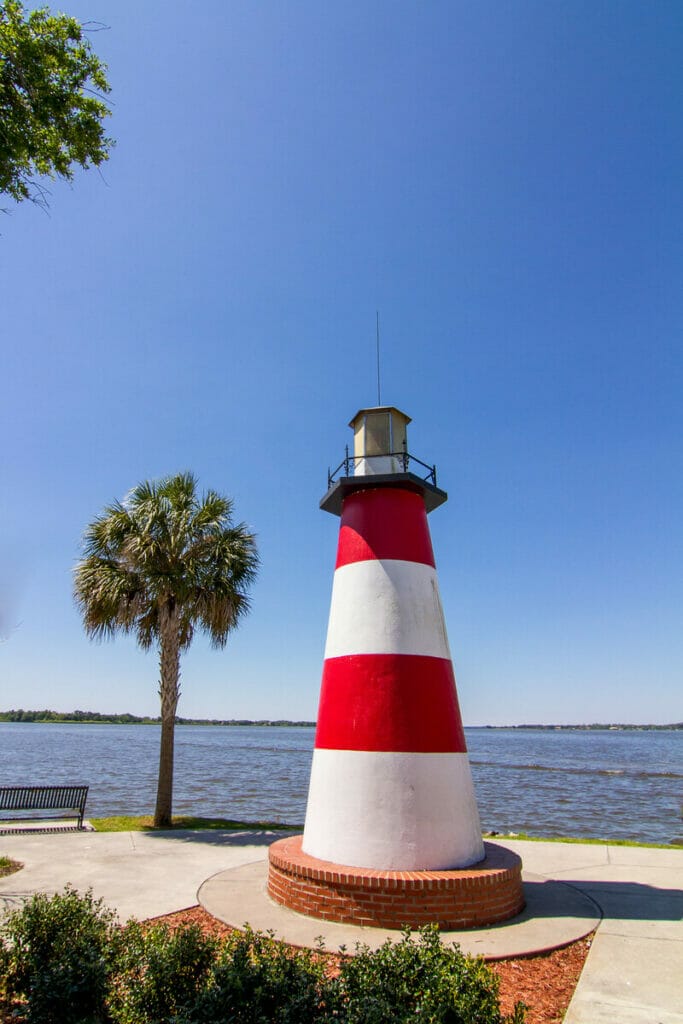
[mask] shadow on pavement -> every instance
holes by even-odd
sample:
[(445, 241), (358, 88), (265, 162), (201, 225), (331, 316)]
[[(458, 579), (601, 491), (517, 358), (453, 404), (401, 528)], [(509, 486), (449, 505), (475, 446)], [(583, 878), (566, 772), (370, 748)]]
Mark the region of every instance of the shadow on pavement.
[(582, 880), (562, 880), (566, 884), (577, 889), (596, 902), (601, 909), (604, 917), (618, 920), (679, 921), (683, 920), (683, 891), (679, 889), (661, 888), (637, 882), (596, 881)]
[(150, 831), (135, 833), (136, 837), (143, 836), (145, 840), (187, 842), (206, 845), (234, 847), (255, 846), (268, 846), (278, 839), (295, 834), (297, 830), (290, 831), (252, 830), (236, 831), (220, 830), (183, 830), (179, 829), (168, 831)]

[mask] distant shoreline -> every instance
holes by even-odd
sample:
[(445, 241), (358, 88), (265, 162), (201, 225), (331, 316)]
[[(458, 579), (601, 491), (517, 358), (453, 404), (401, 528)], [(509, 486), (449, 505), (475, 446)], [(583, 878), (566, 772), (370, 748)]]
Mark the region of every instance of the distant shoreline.
[[(0, 722), (55, 724), (103, 724), (126, 725), (160, 725), (161, 717), (136, 716), (129, 713), (119, 714), (108, 714), (89, 711), (77, 711), (66, 713), (47, 711), (25, 711), (21, 709), (0, 712)], [(199, 719), (176, 717), (176, 725), (207, 726), (220, 726), (233, 727), (240, 726), (295, 727), (315, 727), (316, 722), (296, 720), (261, 720), (231, 719), (227, 720)]]
[[(18, 709), (0, 712), (0, 722), (21, 723), (144, 725), (160, 725), (160, 717), (136, 716), (128, 713), (120, 714), (107, 714), (90, 711), (76, 711), (63, 713), (47, 710), (34, 711)], [(465, 726), (470, 729), (487, 730), (563, 731), (662, 731), (683, 730), (683, 722), (667, 724), (641, 724), (603, 723), (560, 725), (556, 724), (536, 724)], [(240, 727), (315, 727), (317, 722), (300, 720), (197, 719), (177, 717), (176, 725)]]

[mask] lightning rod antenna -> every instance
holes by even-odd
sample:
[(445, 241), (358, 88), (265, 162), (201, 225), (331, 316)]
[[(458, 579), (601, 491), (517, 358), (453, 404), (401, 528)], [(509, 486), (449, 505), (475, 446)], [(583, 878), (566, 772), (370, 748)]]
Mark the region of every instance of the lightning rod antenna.
[(379, 312), (376, 310), (376, 349), (377, 371), (377, 384), (378, 406), (381, 406), (380, 375), (380, 342), (379, 319)]

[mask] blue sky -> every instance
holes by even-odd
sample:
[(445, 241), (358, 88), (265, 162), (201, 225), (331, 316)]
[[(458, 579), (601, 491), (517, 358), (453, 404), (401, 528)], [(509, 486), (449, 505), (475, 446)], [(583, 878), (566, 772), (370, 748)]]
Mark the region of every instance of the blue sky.
[(450, 501), (429, 518), (465, 724), (598, 721), (665, 722), (683, 719), (683, 357), (680, 340), (683, 317), (683, 6), (677, 2), (351, 2), (346, 4), (73, 0), (68, 12), (110, 26), (91, 39), (109, 68), (116, 149), (103, 172), (78, 173), (72, 187), (54, 183), (49, 216), (25, 203), (0, 223), (1, 452), (0, 567), (7, 638), (0, 646), (0, 706), (157, 713), (156, 659), (125, 638), (97, 646), (86, 639), (71, 597), (71, 572), (86, 523), (140, 480), (191, 468), (202, 484), (232, 495), (238, 516), (257, 532), (263, 565), (250, 616), (222, 653), (198, 639), (183, 662), (180, 713), (187, 716), (315, 718), (338, 522), (318, 509), (328, 466), (340, 461), (354, 411), (375, 402), (375, 310), (381, 313), (383, 399), (411, 414), (410, 450), (436, 467)]

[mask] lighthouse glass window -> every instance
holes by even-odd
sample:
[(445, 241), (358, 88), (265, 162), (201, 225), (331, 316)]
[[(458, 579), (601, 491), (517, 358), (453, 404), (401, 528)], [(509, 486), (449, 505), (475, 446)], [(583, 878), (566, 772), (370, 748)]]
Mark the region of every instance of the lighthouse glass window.
[(391, 454), (391, 416), (389, 411), (368, 413), (365, 418), (365, 455), (370, 456)]

